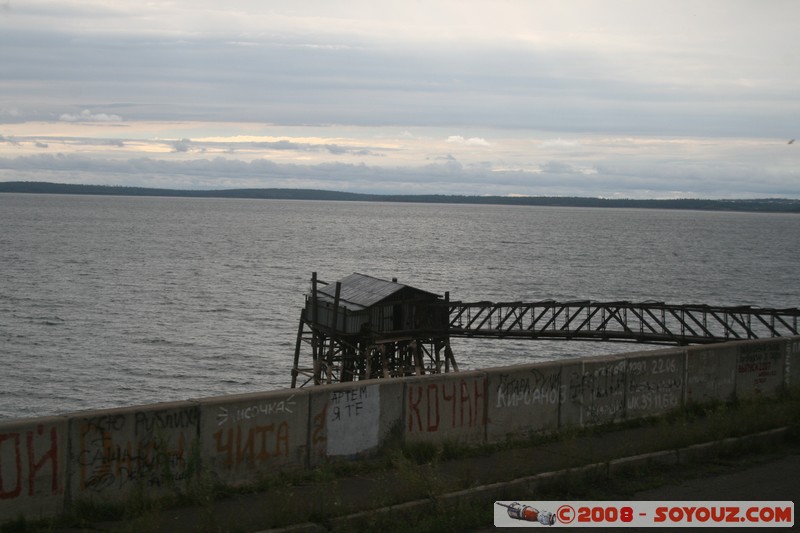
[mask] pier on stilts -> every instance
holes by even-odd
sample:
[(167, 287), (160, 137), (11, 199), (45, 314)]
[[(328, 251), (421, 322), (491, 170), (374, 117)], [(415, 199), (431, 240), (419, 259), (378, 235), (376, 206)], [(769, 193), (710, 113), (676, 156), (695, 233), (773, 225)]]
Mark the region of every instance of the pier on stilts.
[[(322, 282), (314, 272), (299, 322), (291, 383), (291, 387), (457, 371), (458, 367), (450, 343), (452, 337), (476, 338), (580, 340), (682, 345), (799, 335), (800, 308), (777, 309), (754, 306), (714, 306), (702, 304), (677, 305), (654, 301), (638, 302), (599, 302), (588, 300), (561, 302), (546, 300), (535, 302), (472, 302), (450, 301), (449, 292), (442, 296), (404, 284), (355, 273), (334, 283)], [(305, 351), (305, 365), (300, 358)]]

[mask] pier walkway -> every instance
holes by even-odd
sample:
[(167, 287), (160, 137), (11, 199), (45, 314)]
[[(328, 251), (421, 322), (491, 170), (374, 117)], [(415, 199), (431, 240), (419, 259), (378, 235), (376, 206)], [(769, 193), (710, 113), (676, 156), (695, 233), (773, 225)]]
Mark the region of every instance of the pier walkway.
[(579, 301), (561, 302), (546, 300), (532, 303), (516, 302), (497, 303), (489, 302), (448, 302), (450, 336), (461, 337), (623, 341), (685, 345), (797, 335), (800, 312), (799, 308), (779, 309), (750, 306), (714, 306), (701, 304), (677, 305), (651, 301), (637, 303), (625, 301), (612, 302)]

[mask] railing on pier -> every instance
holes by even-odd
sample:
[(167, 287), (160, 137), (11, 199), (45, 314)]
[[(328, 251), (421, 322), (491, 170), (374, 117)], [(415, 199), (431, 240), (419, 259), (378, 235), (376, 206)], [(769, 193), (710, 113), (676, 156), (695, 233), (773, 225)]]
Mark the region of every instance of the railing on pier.
[(455, 337), (511, 338), (614, 341), (632, 341), (683, 345), (797, 335), (800, 309), (775, 309), (750, 306), (725, 307), (705, 305), (675, 305), (651, 301), (636, 303), (626, 301), (612, 302), (579, 301), (561, 302), (546, 300), (534, 303), (512, 302), (501, 303), (485, 302), (448, 302), (450, 315), (449, 334)]

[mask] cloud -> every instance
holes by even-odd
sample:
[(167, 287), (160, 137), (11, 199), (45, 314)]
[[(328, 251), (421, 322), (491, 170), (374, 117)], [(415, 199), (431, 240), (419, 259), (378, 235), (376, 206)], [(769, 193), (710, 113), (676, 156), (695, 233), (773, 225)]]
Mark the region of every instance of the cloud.
[(8, 108), (2, 107), (4, 108), (0, 108), (0, 120), (7, 119), (13, 120), (17, 120), (21, 118), (22, 114), (20, 110), (15, 107)]
[(364, 148), (355, 148), (343, 146), (337, 144), (319, 143), (301, 143), (285, 140), (247, 143), (240, 143), (240, 145), (271, 150), (282, 151), (323, 152), (327, 152), (331, 154), (338, 155), (348, 154), (362, 156), (382, 156), (382, 154), (377, 153), (372, 150)]
[(78, 114), (68, 113), (64, 113), (59, 116), (59, 121), (70, 122), (121, 122), (123, 118), (118, 115), (103, 113), (94, 113), (87, 109), (85, 109)]
[(483, 146), (487, 147), (490, 146), (490, 143), (484, 139), (479, 137), (465, 138), (462, 136), (455, 135), (449, 136), (446, 140), (446, 142), (454, 144), (458, 144), (470, 146)]
[(182, 153), (188, 152), (191, 148), (192, 140), (184, 138), (178, 141), (172, 142), (171, 144), (174, 151)]
[(568, 140), (557, 138), (540, 143), (539, 146), (541, 148), (571, 148), (580, 146), (580, 142), (576, 140)]
[(577, 171), (577, 169), (571, 165), (563, 162), (557, 161), (550, 161), (540, 166), (540, 171), (548, 174), (575, 174)]

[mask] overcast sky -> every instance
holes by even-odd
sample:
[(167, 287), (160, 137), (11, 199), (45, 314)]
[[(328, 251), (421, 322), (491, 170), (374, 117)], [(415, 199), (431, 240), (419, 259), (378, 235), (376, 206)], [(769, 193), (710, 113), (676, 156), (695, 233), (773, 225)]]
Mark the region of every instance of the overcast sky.
[(701, 197), (705, 198), (800, 197), (800, 2), (793, 0), (604, 0), (590, 1), (442, 0), (391, 2), (378, 0), (290, 1), (0, 0), (0, 181), (28, 180), (201, 189), (253, 187), (317, 188), (358, 192), (586, 196), (641, 198)]

